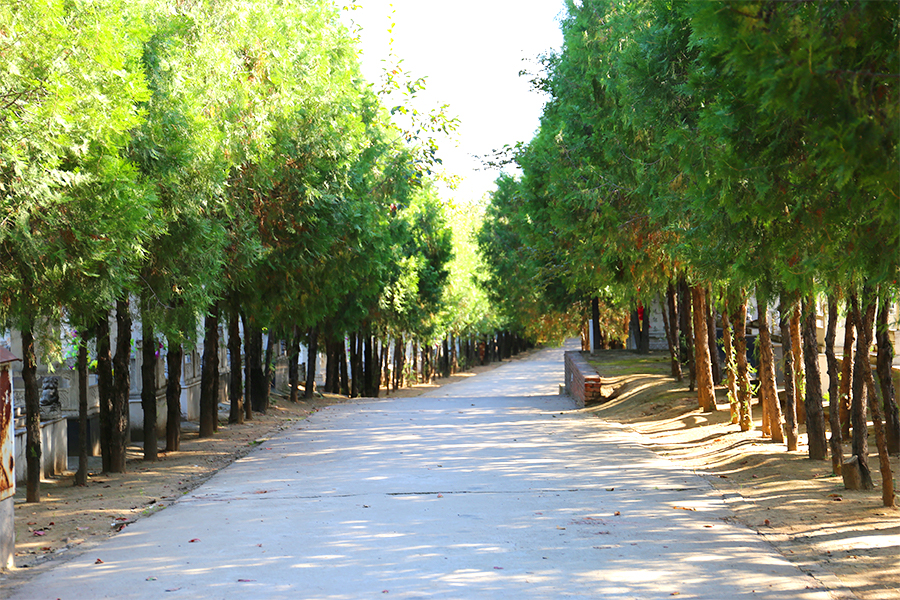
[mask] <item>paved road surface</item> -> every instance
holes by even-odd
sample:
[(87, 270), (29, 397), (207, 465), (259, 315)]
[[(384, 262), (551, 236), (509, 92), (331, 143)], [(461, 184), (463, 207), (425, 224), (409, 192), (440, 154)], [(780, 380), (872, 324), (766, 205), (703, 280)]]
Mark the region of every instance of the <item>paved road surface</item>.
[(558, 599), (562, 598), (641, 599), (775, 599), (830, 600), (847, 596), (825, 590), (812, 578), (801, 573), (751, 531), (728, 521), (729, 509), (703, 479), (680, 470), (641, 446), (631, 434), (577, 411), (569, 398), (555, 394), (562, 379), (562, 351), (548, 350), (442, 389), (429, 397), (371, 400), (331, 407), (263, 445), (169, 508), (132, 525), (112, 539), (40, 575), (12, 597), (17, 600), (127, 598), (176, 600), (180, 598), (240, 599), (261, 598), (352, 600), (368, 598), (439, 599)]

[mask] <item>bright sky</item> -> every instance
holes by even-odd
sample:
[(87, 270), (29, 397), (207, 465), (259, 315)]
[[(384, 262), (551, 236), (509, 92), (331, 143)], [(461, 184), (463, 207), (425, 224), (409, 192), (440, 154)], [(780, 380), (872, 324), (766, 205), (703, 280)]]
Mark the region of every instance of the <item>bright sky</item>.
[(563, 0), (538, 0), (526, 3), (513, 0), (458, 0), (452, 3), (423, 0), (357, 0), (360, 7), (349, 15), (362, 29), (363, 69), (368, 79), (377, 84), (389, 53), (389, 16), (394, 13), (393, 49), (406, 71), (414, 77), (427, 76), (427, 89), (415, 107), (424, 112), (445, 103), (450, 105), (449, 113), (462, 120), (456, 136), (458, 141), (440, 140), (440, 156), (447, 172), (463, 178), (457, 189), (442, 194), (462, 201), (477, 200), (494, 187), (493, 182), (500, 172), (483, 170), (478, 158), (517, 141), (530, 141), (537, 128), (545, 97), (532, 90), (527, 77), (518, 77), (519, 70), (537, 71), (537, 55), (561, 46), (562, 40), (558, 20), (564, 9)]

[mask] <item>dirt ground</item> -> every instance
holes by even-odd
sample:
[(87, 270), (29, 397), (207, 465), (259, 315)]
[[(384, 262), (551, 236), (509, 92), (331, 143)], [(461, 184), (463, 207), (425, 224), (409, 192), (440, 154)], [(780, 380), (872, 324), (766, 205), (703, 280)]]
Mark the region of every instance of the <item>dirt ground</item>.
[[(783, 444), (776, 444), (761, 436), (760, 407), (754, 403), (755, 428), (742, 434), (738, 425), (729, 425), (730, 415), (725, 388), (717, 389), (718, 412), (702, 413), (697, 407), (696, 395), (670, 377), (668, 354), (653, 354), (641, 357), (624, 351), (607, 351), (597, 355), (598, 372), (614, 386), (623, 386), (619, 395), (608, 403), (584, 410), (606, 420), (625, 424), (638, 434), (641, 442), (659, 454), (705, 477), (726, 497), (739, 521), (753, 529), (774, 545), (783, 555), (833, 589), (845, 586), (861, 600), (900, 600), (900, 509), (883, 507), (878, 456), (873, 436), (869, 442), (870, 456), (868, 461), (876, 487), (871, 491), (846, 491), (841, 478), (832, 474), (831, 461), (809, 460), (805, 430), (802, 426), (798, 451), (788, 452)], [(896, 490), (900, 456), (890, 458)], [(844, 444), (844, 457), (850, 454), (849, 444)]]
[[(830, 461), (814, 461), (806, 458), (805, 434), (796, 453), (761, 437), (758, 418), (754, 430), (742, 434), (737, 425), (730, 425), (724, 389), (717, 390), (719, 412), (702, 414), (696, 407), (696, 396), (668, 377), (667, 355), (639, 356), (622, 351), (608, 351), (599, 356), (599, 370), (613, 386), (622, 386), (616, 400), (584, 410), (602, 419), (625, 424), (650, 449), (706, 477), (727, 498), (738, 520), (767, 538), (781, 553), (833, 589), (848, 588), (861, 600), (895, 600), (900, 598), (900, 510), (882, 507), (877, 455), (873, 452), (869, 462), (877, 488), (867, 492), (845, 491), (841, 479), (831, 475)], [(19, 489), (15, 500), (16, 540), (16, 570), (0, 576), (0, 587), (18, 585), (63, 558), (68, 551), (97, 544), (130, 523), (162, 509), (265, 440), (326, 405), (342, 402), (344, 398), (330, 395), (294, 405), (278, 395), (270, 413), (238, 426), (221, 423), (216, 437), (199, 440), (196, 430), (183, 432), (181, 451), (162, 455), (157, 463), (143, 463), (138, 445), (129, 448), (128, 474), (121, 475), (100, 473), (99, 458), (93, 460), (87, 487), (73, 487), (73, 473), (42, 481), (42, 503), (24, 504), (24, 488)], [(424, 385), (392, 392), (390, 396), (413, 396), (494, 368), (496, 364)], [(900, 469), (900, 457), (891, 458), (895, 475)]]

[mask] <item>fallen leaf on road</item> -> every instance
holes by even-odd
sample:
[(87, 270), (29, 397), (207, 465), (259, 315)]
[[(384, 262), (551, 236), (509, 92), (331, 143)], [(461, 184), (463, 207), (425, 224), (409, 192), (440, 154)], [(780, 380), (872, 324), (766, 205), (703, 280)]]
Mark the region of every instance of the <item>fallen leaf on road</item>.
[(677, 510), (696, 511), (696, 508), (689, 507), (673, 506), (672, 508)]
[(200, 539), (195, 538), (190, 540), (189, 539), (189, 543), (193, 543), (200, 542)]
[(620, 516), (620, 511), (615, 511), (614, 516)]
[(99, 558), (97, 559), (96, 559), (94, 564), (103, 564), (103, 561)]
[(503, 570), (503, 567), (494, 566), (493, 569), (498, 570)]
[(33, 532), (33, 536), (42, 536), (46, 535), (46, 532), (42, 530), (37, 530)]
[(249, 579), (239, 579), (236, 581), (241, 582), (254, 582), (257, 580)]

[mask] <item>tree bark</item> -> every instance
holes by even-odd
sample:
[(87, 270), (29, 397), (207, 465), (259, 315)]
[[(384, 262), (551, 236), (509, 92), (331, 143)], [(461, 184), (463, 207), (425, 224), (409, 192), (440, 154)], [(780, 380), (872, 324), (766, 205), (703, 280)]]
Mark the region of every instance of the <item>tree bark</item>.
[(143, 414), (143, 461), (158, 461), (158, 443), (157, 428), (158, 414), (156, 398), (157, 368), (157, 346), (154, 329), (149, 315), (147, 311), (147, 299), (143, 297), (141, 317), (142, 341), (141, 392), (141, 403)]
[(114, 388), (110, 413), (111, 432), (110, 445), (110, 472), (126, 473), (126, 445), (128, 437), (128, 416), (131, 381), (130, 377), (132, 334), (132, 323), (128, 299), (119, 299), (116, 306), (117, 336), (116, 350), (113, 360)]
[(591, 351), (595, 351), (601, 348), (600, 312), (599, 309), (599, 298), (595, 296), (591, 300), (591, 316), (592, 338)]
[(166, 429), (166, 444), (165, 449), (168, 453), (180, 450), (181, 416), (181, 409), (180, 405), (182, 368), (184, 353), (182, 345), (169, 339), (166, 360), (167, 360), (168, 376), (166, 384), (166, 404), (167, 408)]
[(796, 385), (796, 372), (790, 323), (794, 310), (794, 301), (787, 298), (782, 298), (780, 309), (780, 325), (782, 341), (782, 349), (784, 365), (783, 369), (785, 388), (785, 430), (787, 451), (796, 451), (798, 446), (798, 437), (799, 437), (796, 408), (798, 396)]
[(338, 341), (339, 351), (338, 350), (339, 369), (339, 377), (340, 389), (337, 391), (342, 395), (349, 397), (350, 395), (350, 386), (347, 359), (348, 359), (346, 343), (343, 334)]
[(865, 313), (861, 313), (858, 299), (855, 295), (851, 296), (852, 309), (854, 313), (854, 320), (857, 326), (857, 346), (855, 355), (853, 377), (853, 394), (851, 402), (852, 453), (857, 459), (862, 489), (869, 490), (874, 488), (867, 460), (868, 456), (867, 399), (868, 393), (865, 378), (866, 369), (871, 370), (868, 364), (869, 360), (869, 348), (871, 344), (871, 335), (876, 306), (874, 298), (870, 299), (870, 293), (864, 288), (862, 299), (867, 302)]
[(841, 371), (839, 395), (839, 410), (840, 428), (843, 440), (850, 438), (850, 414), (853, 371), (853, 346), (855, 338), (855, 331), (856, 325), (850, 299), (846, 303), (845, 336), (842, 350), (843, 354), (841, 366)]
[(250, 359), (253, 352), (253, 336), (249, 324), (249, 320), (242, 311), (240, 316), (243, 327), (244, 338), (243, 342), (244, 348), (244, 364), (243, 371), (244, 375), (243, 392), (244, 421), (249, 421), (253, 419), (253, 407), (251, 389), (251, 370)]
[(838, 314), (838, 304), (834, 295), (828, 295), (828, 321), (825, 339), (825, 350), (829, 379), (829, 424), (831, 431), (829, 442), (832, 458), (832, 466), (833, 474), (838, 475), (842, 474), (843, 455), (841, 431), (839, 413), (839, 380), (840, 366), (837, 360), (834, 349)]
[(288, 355), (288, 374), (290, 390), (289, 395), (290, 402), (297, 403), (299, 399), (299, 369), (300, 333), (300, 329), (298, 325), (292, 326), (292, 334), (290, 340), (290, 345)]
[(723, 337), (724, 349), (726, 357), (726, 365), (725, 365), (727, 381), (729, 406), (731, 415), (730, 424), (737, 424), (740, 422), (737, 386), (737, 370), (736, 357), (733, 345), (732, 325), (728, 316), (728, 308), (727, 304), (722, 314), (723, 326)]
[(722, 375), (718, 349), (717, 345), (716, 326), (716, 310), (714, 305), (711, 291), (707, 289), (705, 294), (706, 306), (706, 318), (708, 345), (711, 359), (713, 384), (719, 386), (722, 382)]
[(264, 414), (268, 412), (268, 402), (269, 398), (263, 365), (263, 347), (262, 340), (263, 332), (260, 326), (250, 324), (249, 333), (245, 333), (250, 338), (248, 348), (251, 352), (246, 355), (248, 378), (247, 387), (252, 410)]
[(768, 309), (766, 303), (758, 298), (758, 316), (760, 332), (759, 336), (760, 360), (760, 369), (759, 373), (760, 383), (759, 393), (763, 404), (768, 407), (766, 413), (768, 420), (768, 428), (773, 442), (784, 443), (783, 422), (780, 406), (777, 395), (776, 384), (775, 361), (768, 320)]
[(40, 398), (37, 380), (37, 366), (33, 333), (33, 325), (30, 323), (22, 328), (23, 360), (22, 374), (24, 385), (25, 404), (26, 414), (26, 438), (25, 443), (26, 465), (26, 502), (32, 503), (40, 501), (41, 458), (42, 452), (41, 443)]
[(111, 458), (111, 409), (113, 389), (113, 379), (110, 334), (109, 315), (107, 310), (98, 321), (96, 326), (97, 338), (97, 364), (99, 407), (99, 434), (103, 472), (110, 472)]
[(307, 373), (306, 375), (305, 394), (304, 396), (307, 400), (313, 398), (315, 385), (317, 356), (318, 352), (318, 329), (312, 326), (308, 331)]
[(880, 470), (882, 478), (882, 498), (884, 507), (894, 507), (894, 487), (891, 466), (887, 447), (886, 436), (879, 408), (874, 384), (874, 380), (869, 361), (863, 361), (863, 375), (865, 379), (869, 408), (872, 414), (873, 424), (879, 457)]
[(266, 344), (263, 365), (264, 391), (266, 398), (263, 404), (268, 408), (269, 402), (269, 398), (274, 380), (274, 364), (272, 359), (274, 344), (278, 343), (274, 332), (270, 327), (266, 337)]
[(820, 373), (818, 362), (818, 350), (816, 332), (816, 308), (814, 299), (811, 295), (803, 300), (803, 337), (806, 380), (805, 407), (809, 458), (817, 460), (824, 460), (827, 456), (828, 448), (822, 403), (822, 395)]
[(886, 444), (888, 453), (893, 454), (900, 452), (900, 418), (895, 398), (895, 392), (891, 375), (891, 368), (894, 357), (894, 351), (888, 326), (890, 303), (886, 296), (882, 296), (878, 313), (876, 334), (877, 348), (877, 359), (876, 368), (880, 385), (884, 411)]
[(733, 316), (734, 324), (735, 351), (736, 355), (738, 396), (739, 422), (741, 431), (748, 431), (752, 429), (753, 425), (751, 409), (751, 395), (749, 377), (749, 370), (747, 358), (746, 337), (746, 322), (747, 302), (744, 297)]
[(219, 340), (218, 331), (218, 305), (213, 303), (205, 320), (205, 334), (201, 376), (199, 431), (199, 436), (203, 438), (213, 436), (217, 429), (218, 409), (219, 358), (218, 351)]
[(694, 337), (691, 324), (692, 320), (692, 312), (690, 290), (684, 278), (679, 280), (679, 294), (680, 302), (679, 308), (680, 328), (686, 354), (685, 357), (688, 365), (689, 373), (689, 390), (694, 391), (696, 379), (696, 371), (694, 353)]
[(244, 405), (241, 348), (241, 343), (238, 306), (233, 302), (228, 319), (228, 340), (229, 362), (229, 423), (240, 424), (244, 422)]
[[(669, 324), (667, 334), (670, 338), (669, 343), (671, 358), (671, 371), (672, 375), (677, 381), (681, 381), (683, 377), (680, 358), (679, 321), (676, 299), (675, 287), (670, 283), (667, 288), (666, 296), (667, 300), (669, 318), (668, 319)], [(663, 309), (664, 314), (667, 311)]]
[(79, 382), (78, 386), (79, 402), (78, 420), (79, 442), (78, 447), (79, 465), (75, 475), (74, 486), (85, 486), (87, 482), (88, 458), (88, 397), (88, 387), (87, 380), (89, 375), (88, 362), (87, 339), (86, 335), (80, 335), (78, 338), (77, 367)]
[(708, 344), (708, 336), (706, 332), (706, 295), (704, 287), (695, 284), (691, 290), (694, 310), (693, 314), (694, 328), (697, 333), (695, 347), (695, 359), (697, 382), (698, 397), (700, 409), (706, 412), (716, 412), (715, 392), (713, 383), (710, 350)]
[(804, 397), (805, 399), (805, 370), (804, 366), (805, 362), (802, 349), (801, 316), (801, 308), (799, 300), (795, 295), (793, 302), (793, 311), (790, 319), (791, 345), (794, 361), (794, 387), (796, 400), (795, 407), (798, 423), (805, 423), (806, 419)]

